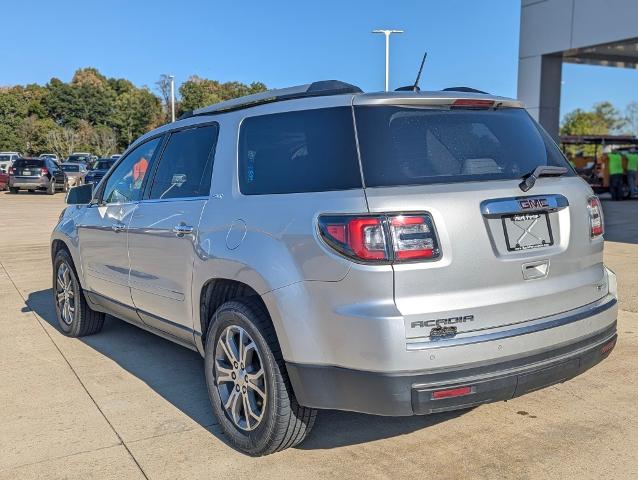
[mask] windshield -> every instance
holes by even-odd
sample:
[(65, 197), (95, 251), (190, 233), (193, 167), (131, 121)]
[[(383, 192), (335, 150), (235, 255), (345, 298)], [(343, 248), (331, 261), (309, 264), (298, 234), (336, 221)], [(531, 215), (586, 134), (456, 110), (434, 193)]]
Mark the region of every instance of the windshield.
[(64, 172), (79, 172), (80, 170), (80, 166), (78, 165), (67, 165), (63, 164), (62, 163), (61, 168)]
[(471, 181), (518, 179), (538, 166), (544, 165), (569, 167), (557, 146), (523, 109), (509, 108), (498, 110), (445, 110), (419, 107), (377, 106), (361, 106), (355, 108), (355, 113), (363, 170), (366, 186), (374, 187), (379, 186), (417, 185)]
[(11, 157), (8, 155), (0, 155), (0, 161), (9, 161)]
[(90, 158), (89, 156), (83, 155), (72, 155), (68, 157), (67, 161), (72, 162), (77, 162), (81, 161), (88, 162)]

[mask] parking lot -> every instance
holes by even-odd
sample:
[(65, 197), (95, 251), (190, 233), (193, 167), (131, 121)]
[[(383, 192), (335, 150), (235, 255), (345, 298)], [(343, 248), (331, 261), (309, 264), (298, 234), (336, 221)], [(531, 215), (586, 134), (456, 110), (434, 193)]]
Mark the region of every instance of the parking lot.
[(467, 411), (423, 417), (387, 418), (328, 411), (320, 412), (315, 430), (302, 446), (263, 458), (250, 458), (227, 446), (212, 417), (203, 376), (203, 364), (198, 354), (109, 317), (101, 335), (70, 340), (58, 331), (52, 300), (49, 234), (63, 206), (63, 194), (0, 194), (0, 478), (289, 478), (577, 478), (638, 478), (638, 377), (635, 372), (638, 358), (638, 201), (604, 202), (607, 229), (606, 262), (618, 275), (620, 290), (619, 344), (608, 360), (572, 381), (507, 402), (486, 405)]

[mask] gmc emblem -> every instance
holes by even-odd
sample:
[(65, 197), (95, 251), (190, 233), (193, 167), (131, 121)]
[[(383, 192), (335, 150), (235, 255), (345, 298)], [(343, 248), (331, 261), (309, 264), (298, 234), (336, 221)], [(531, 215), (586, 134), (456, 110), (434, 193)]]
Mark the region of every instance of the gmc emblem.
[(547, 199), (543, 198), (537, 199), (524, 199), (518, 201), (520, 207), (525, 210), (529, 209), (548, 208), (549, 206)]

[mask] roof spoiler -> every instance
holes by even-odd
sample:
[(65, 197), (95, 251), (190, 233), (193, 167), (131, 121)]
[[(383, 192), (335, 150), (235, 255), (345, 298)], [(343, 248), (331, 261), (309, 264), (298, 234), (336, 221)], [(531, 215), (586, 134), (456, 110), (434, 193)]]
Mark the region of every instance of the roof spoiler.
[(362, 93), (362, 90), (357, 86), (344, 82), (336, 80), (325, 80), (303, 85), (267, 91), (221, 102), (186, 113), (179, 118), (187, 118), (190, 116), (210, 115), (243, 109), (263, 104), (294, 99), (312, 97)]

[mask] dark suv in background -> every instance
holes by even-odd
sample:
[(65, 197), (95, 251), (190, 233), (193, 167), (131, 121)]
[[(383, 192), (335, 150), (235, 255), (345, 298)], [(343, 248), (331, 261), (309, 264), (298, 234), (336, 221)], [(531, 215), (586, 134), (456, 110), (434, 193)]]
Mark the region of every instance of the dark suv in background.
[(31, 191), (40, 190), (44, 190), (49, 194), (54, 194), (56, 190), (67, 191), (68, 185), (66, 177), (59, 165), (54, 161), (48, 158), (41, 159), (31, 158), (21, 158), (15, 160), (10, 170), (9, 183), (9, 189), (11, 193), (17, 193), (22, 189)]

